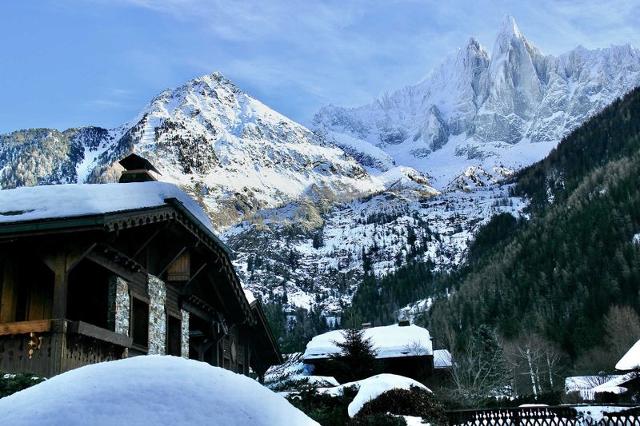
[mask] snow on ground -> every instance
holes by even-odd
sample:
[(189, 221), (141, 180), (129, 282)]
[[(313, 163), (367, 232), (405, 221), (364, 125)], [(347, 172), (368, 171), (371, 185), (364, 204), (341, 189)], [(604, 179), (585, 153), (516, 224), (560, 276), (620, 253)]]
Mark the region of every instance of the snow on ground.
[[(432, 345), (429, 331), (415, 325), (401, 326), (395, 325), (368, 328), (364, 330), (364, 339), (370, 339), (377, 353), (376, 358), (384, 358), (423, 355), (432, 354)], [(343, 330), (334, 330), (314, 337), (307, 345), (303, 356), (304, 360), (328, 358), (332, 354), (340, 353), (341, 349), (334, 343), (344, 341)]]
[[(589, 406), (574, 406), (574, 407), (583, 420), (591, 419), (593, 421), (590, 423), (584, 423), (587, 424), (595, 424), (603, 419), (604, 413), (613, 413), (627, 410), (631, 407), (625, 406), (617, 406), (595, 405)], [(632, 422), (627, 424), (633, 424)]]
[(55, 426), (93, 425), (221, 425), (228, 426), (265, 425), (318, 425), (312, 420), (281, 397), (252, 379), (202, 362), (167, 356), (140, 356), (122, 360), (100, 363), (69, 371), (35, 386), (4, 398), (0, 399), (0, 424), (16, 426), (45, 424)]
[(165, 200), (169, 198), (176, 198), (206, 227), (213, 232), (213, 227), (209, 218), (200, 205), (178, 187), (169, 183), (155, 182), (136, 183), (48, 185), (31, 187), (22, 187), (14, 189), (0, 190), (0, 223), (8, 223), (44, 219), (75, 217), (162, 206), (166, 204)]
[(339, 396), (343, 394), (345, 388), (354, 387), (358, 388), (358, 392), (348, 407), (348, 413), (350, 417), (354, 417), (362, 408), (367, 402), (376, 398), (383, 393), (393, 389), (405, 389), (409, 390), (412, 386), (418, 387), (430, 391), (427, 387), (413, 379), (393, 374), (380, 374), (362, 380), (351, 382), (335, 387), (318, 389), (319, 392), (328, 394), (334, 396)]
[(405, 421), (407, 426), (425, 426), (426, 424), (421, 417), (411, 416), (399, 416), (402, 417)]
[(618, 362), (615, 367), (618, 370), (636, 370), (640, 369), (640, 340), (638, 340)]

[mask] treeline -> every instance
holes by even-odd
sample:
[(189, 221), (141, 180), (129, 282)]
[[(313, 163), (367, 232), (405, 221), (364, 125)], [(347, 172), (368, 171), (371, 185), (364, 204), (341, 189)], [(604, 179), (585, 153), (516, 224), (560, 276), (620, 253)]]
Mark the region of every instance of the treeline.
[(607, 333), (620, 334), (625, 343), (615, 348), (605, 344), (607, 334), (604, 318), (624, 311), (635, 322), (640, 308), (640, 235), (640, 207), (640, 90), (635, 90), (609, 107), (570, 135), (544, 160), (524, 170), (516, 177), (514, 193), (531, 199), (530, 219), (521, 221), (498, 215), (486, 226), (471, 247), (467, 263), (449, 280), (454, 295), (437, 301), (425, 320), (434, 333), (448, 335), (454, 348), (461, 349), (479, 326), (491, 326), (504, 340), (513, 341), (535, 335), (554, 343), (569, 357), (574, 368), (588, 372), (612, 368), (622, 347), (639, 339), (640, 335), (630, 336), (629, 329), (638, 330), (634, 323)]

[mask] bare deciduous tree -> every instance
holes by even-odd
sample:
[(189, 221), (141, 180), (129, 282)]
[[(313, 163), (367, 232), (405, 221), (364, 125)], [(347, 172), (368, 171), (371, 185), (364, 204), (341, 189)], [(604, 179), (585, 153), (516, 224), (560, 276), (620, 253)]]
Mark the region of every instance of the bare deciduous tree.
[[(560, 379), (565, 356), (563, 352), (552, 342), (536, 334), (530, 334), (522, 337), (505, 345), (505, 351), (508, 362), (511, 369), (514, 383), (514, 389), (518, 391), (520, 379), (524, 376), (529, 385), (530, 392), (535, 397), (542, 393), (555, 390), (562, 386)], [(529, 392), (517, 392), (521, 393), (529, 393)]]
[(477, 406), (480, 401), (489, 397), (503, 395), (508, 387), (509, 379), (509, 372), (506, 366), (501, 345), (494, 331), (485, 332), (485, 335), (474, 336), (467, 345), (464, 351), (454, 354), (455, 361), (451, 370), (454, 396), (461, 402), (468, 406)]

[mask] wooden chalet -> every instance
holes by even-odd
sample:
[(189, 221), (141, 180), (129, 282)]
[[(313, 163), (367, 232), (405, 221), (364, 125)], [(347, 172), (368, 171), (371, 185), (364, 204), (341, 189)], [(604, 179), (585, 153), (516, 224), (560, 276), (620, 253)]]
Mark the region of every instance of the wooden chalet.
[[(440, 359), (446, 354), (438, 352), (439, 365), (434, 366), (434, 354), (431, 337), (428, 330), (411, 324), (407, 321), (401, 321), (397, 324), (388, 326), (372, 327), (367, 323), (363, 324), (363, 337), (371, 342), (376, 353), (376, 363), (375, 370), (380, 373), (390, 373), (412, 378), (423, 382), (433, 377), (446, 363)], [(344, 340), (343, 330), (335, 330), (316, 336), (307, 344), (302, 360), (312, 374), (322, 376), (334, 376), (340, 381), (344, 378), (339, 366), (335, 363), (335, 357), (339, 355), (342, 350), (335, 344)]]
[[(0, 372), (28, 372), (47, 377), (87, 364), (145, 354), (168, 354), (196, 359), (243, 374), (252, 372), (260, 378), (269, 366), (280, 362), (280, 354), (258, 301), (247, 300), (230, 260), (230, 251), (214, 234), (206, 214), (188, 195), (173, 185), (151, 181), (96, 185), (60, 185), (0, 190)], [(136, 168), (136, 174), (147, 175)]]

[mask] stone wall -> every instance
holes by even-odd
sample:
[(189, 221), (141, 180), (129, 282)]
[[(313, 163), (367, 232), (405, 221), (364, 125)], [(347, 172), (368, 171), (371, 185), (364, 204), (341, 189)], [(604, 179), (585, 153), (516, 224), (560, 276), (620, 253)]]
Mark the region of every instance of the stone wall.
[(189, 312), (185, 311), (186, 310), (181, 310), (182, 321), (181, 350), (181, 356), (188, 359), (189, 357)]
[(130, 299), (127, 281), (117, 276), (113, 276), (109, 282), (109, 314), (108, 323), (111, 329), (120, 334), (129, 336), (130, 318)]
[(148, 354), (155, 354), (164, 355), (166, 352), (166, 312), (165, 308), (166, 298), (166, 287), (164, 282), (160, 279), (152, 275), (148, 275), (148, 292), (150, 301), (149, 306), (149, 319)]

